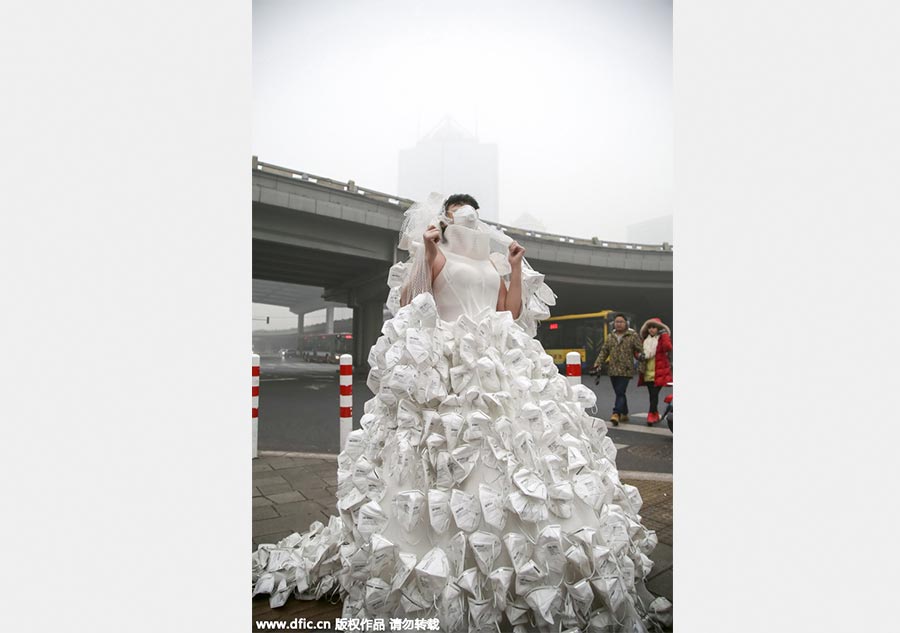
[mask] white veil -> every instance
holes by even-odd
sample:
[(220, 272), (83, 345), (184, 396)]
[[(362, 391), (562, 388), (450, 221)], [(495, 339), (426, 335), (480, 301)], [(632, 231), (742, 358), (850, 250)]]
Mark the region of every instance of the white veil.
[[(400, 308), (402, 298), (406, 304), (419, 294), (431, 291), (431, 271), (426, 259), (422, 236), (429, 225), (439, 226), (442, 221), (445, 225), (452, 223), (444, 211), (443, 204), (445, 197), (438, 193), (432, 193), (425, 200), (415, 203), (407, 210), (401, 227), (398, 248), (409, 252), (409, 258), (392, 266), (388, 281), (390, 291), (386, 305), (394, 316)], [(549, 306), (555, 305), (556, 296), (544, 281), (544, 276), (536, 271), (523, 258), (522, 269), (522, 309), (517, 322), (531, 336), (535, 336), (538, 322), (550, 316)], [(508, 246), (513, 240), (502, 231), (478, 219), (475, 229), (490, 236), (490, 259), (503, 278), (508, 282), (510, 269), (507, 259)]]

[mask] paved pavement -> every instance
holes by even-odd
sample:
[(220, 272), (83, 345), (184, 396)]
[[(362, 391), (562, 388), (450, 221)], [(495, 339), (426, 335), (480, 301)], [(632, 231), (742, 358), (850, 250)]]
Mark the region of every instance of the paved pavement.
[[(263, 451), (253, 462), (253, 548), (262, 543), (272, 543), (295, 531), (303, 533), (316, 519), (326, 523), (335, 503), (337, 481), (335, 456)], [(672, 500), (673, 496), (671, 475), (620, 470), (622, 481), (639, 487), (644, 503), (641, 513), (644, 524), (657, 532), (659, 544), (651, 557), (655, 563), (647, 585), (649, 591), (672, 600), (673, 568)], [(311, 620), (332, 620), (340, 616), (340, 605), (330, 603), (326, 600), (312, 601), (289, 600), (283, 608), (273, 610), (269, 608), (267, 596), (257, 596), (253, 601), (253, 627), (258, 620), (292, 620), (301, 616)]]
[[(258, 441), (260, 450), (290, 451), (337, 454), (339, 447), (338, 402), (338, 366), (269, 358), (262, 358)], [(610, 428), (609, 435), (620, 448), (618, 462), (620, 469), (666, 473), (672, 473), (672, 433), (664, 426), (647, 427), (646, 420), (648, 405), (647, 390), (632, 380), (626, 393), (632, 412), (630, 422)], [(598, 399), (595, 415), (608, 419), (615, 398), (609, 379), (603, 376), (597, 385), (593, 376), (583, 376), (583, 384), (594, 391)], [(362, 376), (354, 381), (353, 393), (355, 429), (362, 415), (365, 402), (372, 397)], [(670, 391), (664, 388), (661, 399)]]

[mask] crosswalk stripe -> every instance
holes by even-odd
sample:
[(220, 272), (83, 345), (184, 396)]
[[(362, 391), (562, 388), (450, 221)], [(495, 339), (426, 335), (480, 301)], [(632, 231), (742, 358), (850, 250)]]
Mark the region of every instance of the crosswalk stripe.
[[(638, 424), (630, 422), (620, 422), (618, 426), (614, 426), (607, 420), (607, 426), (610, 431), (621, 431), (634, 432), (658, 435), (671, 436), (673, 435), (663, 420), (655, 424), (663, 426), (647, 426), (644, 424)], [(629, 414), (633, 418), (646, 418), (646, 413), (641, 414)]]

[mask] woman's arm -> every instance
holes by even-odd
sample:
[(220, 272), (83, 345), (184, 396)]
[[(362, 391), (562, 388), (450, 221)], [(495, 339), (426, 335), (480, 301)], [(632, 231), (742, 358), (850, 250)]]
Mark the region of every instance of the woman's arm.
[(508, 256), (508, 261), (511, 267), (510, 280), (510, 284), (505, 299), (505, 309), (512, 313), (513, 318), (519, 318), (522, 308), (522, 260), (524, 256), (525, 249), (514, 241), (509, 245)]
[(668, 333), (662, 332), (659, 337), (658, 350), (664, 352), (668, 352), (672, 350), (672, 344), (671, 339)]
[[(446, 262), (446, 258), (438, 248), (437, 243), (440, 239), (440, 231), (431, 224), (423, 235), (423, 239), (425, 246), (425, 260), (431, 275), (430, 281), (433, 284)], [(406, 306), (411, 300), (409, 282), (402, 289), (400, 302), (401, 306)]]

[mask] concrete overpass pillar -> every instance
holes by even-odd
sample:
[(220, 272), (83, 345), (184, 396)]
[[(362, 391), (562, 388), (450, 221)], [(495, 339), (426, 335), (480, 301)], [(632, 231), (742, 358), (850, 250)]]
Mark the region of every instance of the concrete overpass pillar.
[(304, 332), (304, 320), (305, 314), (299, 313), (297, 319), (297, 323), (298, 335), (296, 348), (301, 350), (302, 346), (302, 340)]
[(370, 349), (375, 343), (380, 335), (383, 324), (383, 316), (384, 300), (378, 299), (361, 303), (353, 308), (353, 347), (354, 365), (357, 372), (364, 374), (368, 373), (368, 365), (367, 361)]
[(327, 334), (334, 334), (334, 307), (329, 305), (326, 309), (326, 330), (325, 330)]

